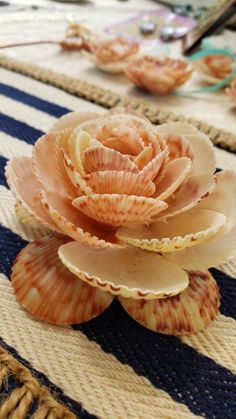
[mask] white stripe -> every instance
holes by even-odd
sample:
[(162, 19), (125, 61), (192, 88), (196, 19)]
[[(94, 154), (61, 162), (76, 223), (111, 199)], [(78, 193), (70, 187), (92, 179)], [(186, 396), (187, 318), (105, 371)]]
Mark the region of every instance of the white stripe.
[(0, 273), (0, 290), (1, 294), (0, 305), (1, 320), (0, 325), (0, 334), (5, 342), (10, 345), (37, 370), (44, 373), (51, 381), (57, 385), (70, 397), (82, 403), (84, 408), (102, 419), (119, 418), (140, 418), (151, 419), (172, 418), (191, 419), (197, 417), (183, 404), (175, 402), (165, 391), (157, 389), (145, 378), (137, 375), (132, 368), (119, 362), (114, 356), (106, 353), (96, 343), (89, 341), (83, 333), (74, 331), (69, 327), (58, 327), (35, 320), (16, 302), (10, 283), (4, 275)]
[(89, 110), (93, 111), (100, 110), (100, 111), (105, 109), (97, 105), (76, 97), (65, 92), (52, 86), (48, 85), (19, 74), (0, 68), (0, 78), (1, 82), (8, 85), (22, 90), (27, 93), (31, 94), (37, 97), (61, 106), (66, 107), (71, 110), (75, 110), (78, 111), (82, 110), (84, 111)]
[(219, 314), (213, 322), (206, 328), (203, 331), (196, 334), (185, 336), (181, 338), (181, 341), (191, 346), (196, 350), (202, 354), (213, 359), (217, 363), (230, 370), (234, 373), (236, 373), (236, 322), (233, 318), (229, 317)]
[(30, 156), (32, 151), (33, 146), (25, 142), (2, 132), (0, 132), (0, 154), (6, 158), (10, 159), (12, 157), (23, 155)]
[(25, 123), (30, 126), (43, 131), (48, 131), (55, 122), (58, 119), (27, 105), (4, 96), (0, 94), (1, 112), (17, 120)]

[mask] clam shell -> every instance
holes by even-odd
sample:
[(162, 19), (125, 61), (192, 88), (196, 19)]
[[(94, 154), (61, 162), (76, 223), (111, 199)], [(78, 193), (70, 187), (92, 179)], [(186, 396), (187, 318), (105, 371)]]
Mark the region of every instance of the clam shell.
[(226, 218), (223, 214), (207, 210), (193, 210), (175, 217), (172, 217), (168, 222), (160, 222), (153, 223), (148, 226), (143, 225), (135, 227), (120, 227), (116, 233), (117, 237), (129, 244), (149, 251), (158, 252), (171, 252), (194, 246), (206, 239), (216, 234), (226, 222)]
[(57, 227), (48, 215), (40, 201), (39, 195), (42, 188), (40, 183), (34, 173), (32, 165), (32, 160), (28, 157), (23, 156), (12, 158), (7, 164), (5, 171), (6, 176), (8, 184), (17, 201), (31, 217), (35, 218), (40, 224), (47, 228), (51, 230), (60, 232)]
[(191, 159), (184, 157), (182, 157), (175, 160), (171, 160), (166, 166), (165, 173), (161, 181), (157, 185), (155, 197), (158, 199), (164, 200), (174, 193), (183, 182), (187, 176), (190, 171), (191, 167)]
[(76, 198), (73, 202), (73, 205), (84, 214), (99, 222), (110, 225), (115, 226), (134, 224), (147, 223), (151, 221), (154, 215), (165, 209), (168, 206), (162, 201), (150, 198), (131, 195), (107, 194), (95, 194)]
[(144, 252), (133, 247), (127, 247), (123, 249), (109, 249), (98, 251), (87, 248), (75, 242), (70, 242), (60, 247), (58, 253), (63, 264), (73, 273), (86, 282), (95, 287), (99, 287), (104, 291), (108, 291), (112, 294), (126, 297), (151, 299), (156, 298), (162, 298), (171, 295), (175, 295), (188, 286), (188, 275), (176, 265), (168, 262), (160, 256), (149, 252)]
[(101, 114), (97, 112), (86, 111), (84, 112), (70, 112), (64, 115), (57, 120), (53, 125), (50, 130), (52, 132), (58, 132), (68, 128), (73, 129), (75, 128), (82, 123), (89, 120), (98, 118)]
[(120, 247), (119, 241), (113, 233), (106, 230), (104, 226), (99, 227), (91, 220), (74, 208), (71, 203), (71, 200), (54, 192), (43, 192), (41, 194), (41, 200), (43, 205), (49, 216), (52, 220), (64, 234), (69, 236), (75, 240), (90, 247), (98, 249), (110, 247)]
[(13, 287), (17, 298), (24, 308), (39, 319), (56, 324), (71, 324), (85, 322), (99, 315), (111, 304), (113, 297), (109, 294), (92, 287), (80, 280), (74, 275), (61, 263), (57, 253), (59, 247), (67, 241), (63, 238), (54, 236), (46, 236), (27, 245), (18, 255), (14, 264), (11, 278)]
[(106, 147), (101, 146), (97, 147), (92, 147), (83, 152), (83, 164), (85, 169), (87, 173), (90, 173), (98, 171), (111, 170), (123, 171), (137, 173), (138, 170), (135, 164), (129, 158), (117, 151)]
[(63, 149), (61, 149), (61, 153), (66, 171), (68, 176), (73, 184), (77, 192), (77, 196), (80, 195), (87, 195), (92, 194), (92, 190), (87, 184), (85, 180), (81, 177), (80, 173), (73, 164), (71, 160), (70, 160), (68, 156)]
[(158, 299), (149, 301), (145, 300), (135, 300), (131, 298), (127, 299), (119, 296), (119, 300), (125, 310), (132, 318), (145, 327), (155, 332), (171, 335), (184, 335), (192, 333), (196, 333), (200, 331), (210, 323), (217, 315), (220, 303), (220, 294), (215, 280), (209, 272), (203, 272), (193, 271), (188, 273), (189, 279), (189, 286), (178, 295), (162, 299)]
[(154, 183), (146, 179), (142, 176), (131, 172), (121, 171), (117, 171), (106, 171), (94, 172), (84, 177), (86, 184), (91, 188), (94, 193), (101, 194), (114, 194), (112, 193), (129, 195), (148, 196), (152, 196), (156, 190)]

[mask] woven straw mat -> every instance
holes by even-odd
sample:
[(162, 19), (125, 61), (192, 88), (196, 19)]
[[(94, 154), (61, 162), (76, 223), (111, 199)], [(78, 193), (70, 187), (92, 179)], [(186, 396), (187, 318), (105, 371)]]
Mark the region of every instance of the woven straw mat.
[[(236, 418), (236, 281), (236, 260), (212, 271), (222, 293), (220, 313), (212, 324), (202, 332), (195, 335), (179, 338), (152, 333), (134, 322), (115, 301), (100, 317), (85, 324), (68, 327), (53, 326), (36, 320), (23, 310), (16, 301), (10, 282), (11, 266), (16, 255), (27, 243), (40, 235), (40, 230), (31, 230), (19, 222), (15, 214), (15, 201), (5, 181), (4, 166), (9, 158), (23, 154), (30, 155), (33, 142), (46, 131), (56, 119), (70, 110), (101, 110), (101, 105), (108, 107), (130, 101), (79, 81), (77, 85), (72, 80), (32, 66), (28, 69), (18, 62), (0, 56), (0, 171), (0, 220), (1, 224), (0, 245), (0, 290), (1, 294), (0, 303), (0, 381), (1, 385), (0, 418), (53, 418), (65, 418), (154, 419), (227, 418)], [(178, 118), (167, 113), (142, 102), (132, 99), (132, 106), (140, 109), (158, 123)], [(236, 155), (216, 147), (217, 167), (236, 169)], [(227, 134), (203, 125), (216, 145), (225, 140), (228, 149), (235, 147)]]

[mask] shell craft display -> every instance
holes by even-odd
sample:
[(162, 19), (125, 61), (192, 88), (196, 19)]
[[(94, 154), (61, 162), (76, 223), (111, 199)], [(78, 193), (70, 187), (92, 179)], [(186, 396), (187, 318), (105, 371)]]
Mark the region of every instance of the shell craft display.
[(125, 67), (125, 74), (133, 84), (141, 88), (158, 95), (169, 94), (185, 83), (190, 77), (192, 73), (191, 65), (185, 59), (175, 59), (167, 57), (157, 58), (146, 55), (144, 56), (133, 60)]
[(90, 48), (82, 52), (95, 66), (104, 71), (108, 73), (117, 74), (123, 73), (125, 67), (130, 60), (137, 56), (139, 49), (139, 44), (133, 41), (124, 39), (120, 37), (116, 37), (107, 39), (102, 38), (97, 40), (93, 39), (88, 44)]
[(202, 79), (211, 84), (216, 84), (223, 80), (232, 72), (234, 63), (232, 58), (228, 57), (227, 55), (219, 54), (211, 54), (199, 59), (193, 63), (194, 67), (198, 72)]
[(14, 263), (11, 278), (16, 297), (23, 307), (38, 319), (60, 325), (86, 322), (102, 313), (116, 298), (131, 317), (152, 331), (175, 335), (198, 332), (216, 317), (220, 303), (219, 289), (208, 269), (227, 261), (236, 255), (236, 217), (235, 213), (236, 195), (236, 173), (227, 170), (215, 174), (216, 166), (213, 145), (207, 136), (189, 124), (180, 122), (155, 126), (143, 116), (130, 109), (115, 108), (105, 113), (83, 112), (69, 113), (58, 120), (47, 134), (38, 139), (33, 148), (32, 156), (13, 157), (6, 166), (7, 181), (17, 201), (17, 213), (21, 215), (21, 221), (30, 219), (30, 225), (40, 227), (41, 237), (27, 245), (18, 255)]

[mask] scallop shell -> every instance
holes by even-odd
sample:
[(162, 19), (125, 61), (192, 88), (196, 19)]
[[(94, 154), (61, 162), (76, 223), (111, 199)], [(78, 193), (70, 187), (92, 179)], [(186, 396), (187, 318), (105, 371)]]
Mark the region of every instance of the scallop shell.
[(181, 157), (187, 157), (191, 159), (193, 158), (193, 151), (191, 145), (190, 145), (188, 140), (182, 136), (178, 136), (174, 134), (174, 131), (173, 133), (167, 136), (166, 138), (166, 142), (168, 147), (169, 155), (169, 160), (173, 160), (177, 159)]
[(193, 271), (188, 273), (189, 279), (189, 287), (183, 291), (178, 295), (164, 299), (158, 299), (150, 301), (144, 300), (135, 300), (131, 298), (127, 299), (119, 296), (119, 300), (126, 312), (135, 320), (143, 326), (155, 332), (162, 333), (169, 335), (183, 335), (200, 332), (205, 327), (209, 325), (212, 320), (216, 317), (220, 304), (220, 294), (215, 280), (209, 272), (198, 272)]
[(13, 287), (17, 298), (24, 308), (39, 319), (56, 324), (71, 324), (85, 322), (99, 315), (111, 304), (113, 297), (109, 294), (92, 287), (81, 281), (67, 269), (61, 262), (58, 256), (58, 248), (67, 241), (66, 239), (54, 236), (46, 236), (27, 245), (18, 255), (14, 264), (11, 278)]
[(96, 56), (88, 51), (83, 50), (82, 53), (84, 56), (98, 68), (103, 71), (107, 73), (114, 74), (122, 74), (126, 65), (127, 65), (127, 60), (123, 60), (115, 62), (107, 63), (103, 63), (98, 60)]
[(188, 275), (176, 265), (168, 262), (160, 256), (149, 252), (144, 252), (133, 247), (127, 247), (123, 249), (109, 249), (98, 251), (87, 248), (76, 242), (70, 242), (60, 247), (58, 253), (63, 264), (73, 273), (92, 286), (100, 288), (104, 291), (109, 291), (111, 294), (138, 299), (143, 298), (147, 299), (162, 298), (171, 295), (175, 295), (186, 288), (188, 285)]
[(61, 181), (61, 177), (59, 168), (58, 163), (58, 154), (57, 149), (59, 145), (62, 142), (66, 144), (70, 134), (72, 130), (68, 129), (63, 131), (59, 133), (51, 133), (44, 135), (36, 141), (32, 154), (33, 167), (36, 175), (43, 186), (45, 190), (54, 190), (59, 193), (67, 195), (68, 194), (68, 190), (65, 184)]
[(50, 232), (51, 231), (44, 227), (43, 226), (34, 216), (24, 208), (20, 203), (21, 202), (16, 202), (15, 205), (15, 213), (17, 217), (17, 218), (22, 224), (28, 228), (29, 228), (34, 231), (35, 234), (37, 234), (36, 238), (45, 235), (49, 234)]
[(211, 84), (215, 84), (220, 82), (223, 80), (211, 74), (210, 70), (203, 60), (199, 59), (201, 60), (197, 60), (194, 62), (192, 64), (194, 68), (199, 74), (203, 80)]
[(153, 154), (153, 149), (152, 145), (148, 145), (140, 152), (134, 160), (135, 165), (137, 166), (139, 170), (141, 170), (152, 160)]
[(131, 172), (121, 171), (117, 171), (106, 171), (94, 172), (84, 177), (86, 184), (91, 188), (94, 193), (101, 194), (112, 194), (114, 193), (119, 194), (145, 196), (152, 196), (156, 190), (154, 183), (146, 179), (142, 176)]
[(121, 247), (119, 241), (113, 233), (106, 230), (104, 226), (100, 227), (96, 226), (94, 222), (81, 213), (72, 206), (71, 200), (66, 197), (63, 197), (54, 192), (41, 192), (41, 200), (48, 215), (61, 231), (75, 240), (90, 247), (98, 249), (110, 247)]
[(68, 176), (76, 189), (77, 193), (77, 197), (79, 195), (87, 195), (92, 194), (92, 190), (87, 184), (85, 180), (81, 177), (80, 173), (73, 164), (63, 149), (61, 149), (61, 152), (65, 168)]
[(205, 198), (210, 195), (214, 189), (216, 183), (215, 176), (208, 174), (209, 175), (190, 176), (179, 188), (171, 197), (167, 198), (166, 203), (168, 204), (168, 208), (160, 215), (160, 220), (165, 220), (169, 218), (187, 211), (194, 207)]
[(85, 171), (83, 165), (82, 157), (82, 153), (88, 148), (89, 148), (90, 144), (92, 138), (90, 134), (85, 131), (77, 131), (81, 129), (79, 127), (79, 128), (74, 130), (70, 136), (69, 141), (69, 147), (68, 154), (74, 165), (81, 176), (85, 176)]
[(207, 210), (193, 210), (175, 217), (172, 217), (168, 222), (159, 222), (153, 223), (148, 226), (144, 225), (130, 228), (124, 227), (120, 228), (116, 233), (117, 237), (129, 244), (149, 251), (158, 252), (171, 252), (194, 246), (208, 238), (214, 236), (222, 227), (226, 222), (226, 218), (223, 214)]
[(199, 131), (198, 129), (191, 125), (187, 123), (183, 122), (172, 122), (174, 123), (169, 123), (158, 126), (156, 130), (160, 135), (169, 136), (173, 135), (177, 137), (182, 137), (184, 142), (186, 140), (191, 148), (192, 156), (192, 164), (191, 175), (213, 174), (216, 168), (216, 164), (215, 153), (213, 145), (208, 136)]
[(95, 194), (76, 198), (73, 202), (74, 206), (83, 213), (99, 222), (110, 225), (115, 226), (134, 224), (147, 223), (151, 221), (153, 216), (163, 210), (168, 206), (163, 201), (159, 201), (155, 199), (130, 195), (108, 194)]
[(169, 150), (165, 149), (161, 152), (150, 161), (143, 169), (140, 173), (143, 176), (150, 180), (154, 180), (158, 174), (159, 170), (160, 172), (161, 167), (164, 162), (166, 157), (167, 157), (168, 151)]
[(42, 186), (36, 177), (33, 170), (31, 158), (23, 156), (12, 158), (7, 164), (5, 171), (6, 176), (8, 184), (10, 188), (16, 199), (28, 214), (34, 218), (42, 225), (47, 228), (51, 230), (60, 232), (60, 231), (47, 214), (43, 207), (39, 198), (40, 191), (42, 190)]
[(139, 171), (136, 166), (130, 159), (119, 152), (115, 150), (106, 147), (100, 146), (98, 147), (92, 147), (83, 152), (83, 164), (86, 171), (88, 173), (99, 171), (110, 170), (124, 171), (136, 173)]
[(159, 199), (164, 200), (174, 193), (183, 182), (186, 178), (191, 168), (191, 159), (184, 157), (182, 157), (175, 160), (171, 160), (166, 166), (165, 174), (162, 179), (157, 186), (155, 196)]
[(83, 123), (92, 119), (95, 119), (101, 116), (101, 114), (97, 112), (86, 111), (84, 112), (70, 112), (64, 115), (57, 120), (53, 125), (50, 130), (50, 132), (58, 132), (68, 128), (73, 129), (77, 127), (79, 125)]

